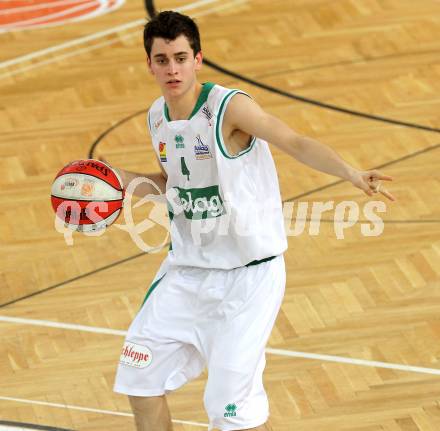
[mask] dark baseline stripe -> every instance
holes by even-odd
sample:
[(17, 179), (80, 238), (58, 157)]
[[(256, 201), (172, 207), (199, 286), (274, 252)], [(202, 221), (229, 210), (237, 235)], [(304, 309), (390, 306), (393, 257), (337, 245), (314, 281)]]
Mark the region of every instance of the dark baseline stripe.
[(421, 56), (429, 54), (436, 54), (440, 55), (440, 50), (436, 49), (436, 50), (417, 51), (409, 52), (403, 52), (395, 54), (384, 55), (375, 57), (353, 59), (340, 61), (331, 63), (325, 63), (306, 66), (293, 69), (291, 68), (278, 70), (257, 76), (260, 78), (272, 77), (289, 73), (307, 72), (317, 70), (328, 69), (340, 66), (346, 66), (376, 62), (393, 59), (409, 57)]
[[(382, 164), (370, 169), (381, 169), (401, 162), (408, 159), (413, 158), (420, 155), (440, 148), (440, 143), (432, 146), (422, 149), (401, 157)], [(295, 200), (329, 188), (342, 183), (346, 180), (337, 180), (326, 185), (322, 186), (316, 188), (292, 197), (285, 200), (282, 202), (287, 202)]]
[(93, 142), (89, 151), (88, 158), (93, 158), (93, 155), (96, 147), (101, 140), (112, 131), (124, 123), (137, 116), (143, 113), (147, 113), (147, 109), (142, 109), (144, 110), (138, 111), (124, 118), (112, 126), (107, 129)]
[(203, 62), (213, 69), (230, 76), (253, 85), (257, 87), (288, 98), (334, 111), (371, 120), (385, 123), (413, 128), (436, 133), (440, 133), (440, 129), (428, 126), (408, 122), (362, 112), (323, 102), (291, 93), (285, 91), (244, 76), (220, 66), (213, 62), (205, 58)]
[(34, 292), (32, 293), (13, 300), (6, 303), (0, 304), (0, 309), (7, 306), (32, 297), (49, 291), (62, 286), (89, 276), (108, 269), (137, 258), (145, 254), (149, 254), (146, 252), (142, 252), (135, 255), (125, 258), (104, 266), (91, 271), (72, 278), (48, 287)]
[(28, 423), (21, 422), (17, 422), (0, 420), (0, 425), (10, 426), (15, 427), (17, 427), (17, 430), (23, 428), (33, 430), (59, 431), (75, 431), (73, 430), (63, 428), (47, 426)]

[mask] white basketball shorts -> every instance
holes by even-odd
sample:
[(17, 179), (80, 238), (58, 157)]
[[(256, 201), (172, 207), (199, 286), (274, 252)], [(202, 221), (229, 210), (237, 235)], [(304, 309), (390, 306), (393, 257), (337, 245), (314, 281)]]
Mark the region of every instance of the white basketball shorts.
[(268, 401), (262, 377), (265, 366), (265, 348), (281, 304), (285, 287), (285, 272), (284, 259), (282, 255), (258, 264), (227, 270), (171, 266), (164, 260), (141, 308), (130, 327), (122, 350), (114, 387), (115, 392), (136, 396), (159, 396), (175, 390), (201, 374), (206, 366), (208, 370), (208, 380), (205, 388), (204, 403), (210, 424), (210, 429), (217, 428), (223, 431), (252, 428), (265, 423), (269, 415)]

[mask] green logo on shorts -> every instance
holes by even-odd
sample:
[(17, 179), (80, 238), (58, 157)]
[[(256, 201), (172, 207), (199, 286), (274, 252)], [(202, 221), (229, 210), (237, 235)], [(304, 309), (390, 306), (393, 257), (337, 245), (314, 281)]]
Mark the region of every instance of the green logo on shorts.
[(237, 416), (236, 412), (237, 408), (236, 404), (227, 404), (225, 408), (226, 412), (224, 413), (224, 417), (233, 417)]

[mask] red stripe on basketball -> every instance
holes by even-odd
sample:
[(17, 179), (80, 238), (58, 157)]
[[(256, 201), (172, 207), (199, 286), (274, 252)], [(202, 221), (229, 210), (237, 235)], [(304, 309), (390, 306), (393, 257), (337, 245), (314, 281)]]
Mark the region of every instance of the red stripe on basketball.
[(122, 186), (118, 178), (111, 168), (107, 165), (99, 161), (91, 159), (85, 160), (78, 160), (71, 163), (65, 167), (57, 174), (56, 178), (62, 175), (70, 173), (81, 173), (90, 175), (98, 178), (104, 181), (112, 187), (118, 191), (122, 191)]
[[(110, 216), (116, 211), (122, 209), (122, 200), (105, 202), (85, 201), (68, 200), (51, 196), (51, 202), (52, 206), (58, 217), (63, 221), (68, 223), (81, 225), (88, 224), (94, 224), (98, 221), (105, 219)], [(92, 211), (96, 219), (89, 218)], [(63, 210), (60, 214), (58, 211), (60, 205)]]

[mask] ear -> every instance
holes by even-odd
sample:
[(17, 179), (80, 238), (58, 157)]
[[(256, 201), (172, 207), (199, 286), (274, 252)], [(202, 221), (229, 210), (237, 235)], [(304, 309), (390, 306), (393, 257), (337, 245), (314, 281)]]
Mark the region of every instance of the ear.
[(203, 56), (202, 51), (200, 51), (196, 54), (195, 59), (195, 70), (200, 70), (202, 66), (203, 58)]
[(146, 61), (147, 59), (147, 65), (149, 70), (152, 75), (155, 75), (154, 71), (152, 69), (151, 64), (151, 60), (149, 56), (147, 55)]

